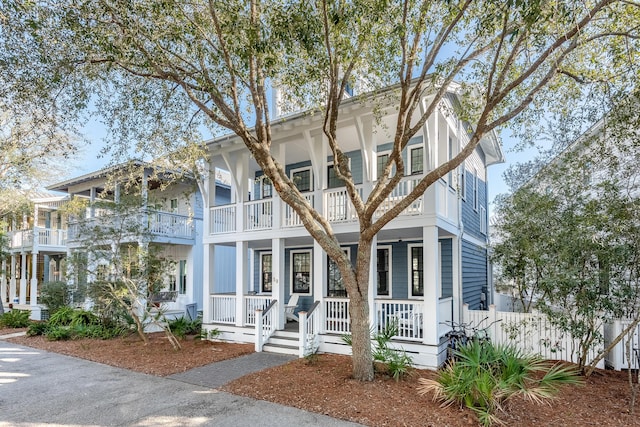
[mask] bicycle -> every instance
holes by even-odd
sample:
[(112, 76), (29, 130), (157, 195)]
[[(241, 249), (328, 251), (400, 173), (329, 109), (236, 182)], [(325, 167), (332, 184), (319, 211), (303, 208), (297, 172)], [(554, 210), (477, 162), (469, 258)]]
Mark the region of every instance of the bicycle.
[(491, 343), (491, 339), (488, 331), (491, 326), (502, 319), (497, 319), (481, 329), (480, 325), (488, 319), (488, 316), (479, 322), (477, 327), (471, 323), (458, 323), (451, 321), (445, 321), (440, 323), (451, 326), (451, 330), (445, 334), (445, 338), (448, 340), (446, 362), (453, 363), (457, 360), (459, 351), (462, 347), (467, 345), (472, 342), (479, 343), (482, 347)]

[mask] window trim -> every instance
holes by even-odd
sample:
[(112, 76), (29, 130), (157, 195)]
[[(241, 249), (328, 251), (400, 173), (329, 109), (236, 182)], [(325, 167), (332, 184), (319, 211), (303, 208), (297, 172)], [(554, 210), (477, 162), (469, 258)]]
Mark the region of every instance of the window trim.
[(466, 171), (466, 160), (464, 160), (461, 165), (461, 169), (460, 188), (461, 198), (466, 201), (466, 192), (468, 185), (467, 186)]
[(473, 196), (474, 210), (477, 212), (479, 209), (479, 183), (478, 170), (475, 166), (473, 172)]
[[(178, 261), (178, 295), (186, 295), (188, 286), (188, 278), (187, 259), (182, 259)], [(184, 277), (184, 282), (182, 281)]]
[[(376, 171), (375, 169), (376, 174), (375, 178), (376, 182), (379, 178), (378, 169), (378, 158), (385, 155), (389, 157), (390, 159), (391, 154), (391, 150), (384, 150), (386, 151), (376, 152)], [(390, 175), (391, 178), (393, 175), (393, 168), (392, 171), (392, 175)]]
[[(327, 189), (340, 188), (347, 186), (346, 185), (344, 181), (340, 181), (341, 183), (340, 185), (333, 187), (330, 186), (330, 175), (329, 171), (331, 168), (335, 168), (335, 162), (333, 161), (328, 161), (326, 167), (327, 167), (326, 172), (326, 187)], [(350, 170), (351, 168), (351, 158), (348, 158), (348, 164)]]
[[(269, 178), (265, 175), (262, 175), (260, 181), (260, 198), (263, 199), (272, 198), (274, 189), (273, 188), (273, 184)], [(270, 188), (270, 190), (269, 194), (265, 195), (265, 188), (268, 188), (266, 187)]]
[[(305, 167), (294, 168), (296, 169), (291, 169), (289, 172), (289, 177), (290, 179), (293, 183), (295, 186), (294, 178), (294, 174), (300, 172), (308, 170), (309, 171), (310, 179), (310, 189), (308, 190), (299, 190), (299, 191), (304, 193), (309, 192), (313, 192), (314, 190), (314, 181), (313, 170), (311, 166), (303, 166)], [(297, 184), (296, 187), (297, 189)]]
[(480, 233), (486, 236), (487, 234), (488, 223), (486, 210), (484, 206), (480, 206)]
[[(327, 277), (326, 284), (327, 282), (327, 287), (326, 291), (327, 297), (332, 298), (330, 297), (329, 296), (330, 288), (330, 284), (329, 267), (331, 262), (333, 262), (328, 255), (328, 254), (325, 253), (326, 258), (327, 262)], [(351, 263), (351, 248), (347, 246), (348, 247), (342, 247), (341, 245), (341, 248), (346, 254), (350, 261)], [(345, 288), (345, 292), (346, 294), (346, 286)], [(348, 297), (345, 295), (344, 298)]]
[[(424, 264), (424, 244), (420, 243), (416, 243), (414, 244), (408, 244), (407, 247), (408, 278), (408, 299), (413, 299), (424, 300), (425, 286), (424, 279), (425, 275)], [(413, 291), (412, 260), (412, 248), (418, 247), (422, 248), (423, 264), (422, 284), (423, 294), (422, 296), (418, 295), (413, 295)]]
[[(409, 163), (409, 176), (416, 175), (423, 175), (425, 172), (425, 161), (424, 157), (425, 149), (424, 144), (416, 144), (408, 147), (408, 151), (407, 151)], [(417, 150), (417, 149), (421, 149), (423, 150), (422, 155), (422, 171), (418, 172), (413, 172), (413, 160), (412, 151)]]
[[(452, 160), (454, 156), (453, 154), (454, 148), (454, 141), (450, 134), (448, 137), (447, 151), (448, 157), (448, 161)], [(451, 170), (447, 175), (448, 184), (450, 188), (455, 188), (455, 179), (458, 174), (453, 171), (455, 170)]]
[[(312, 295), (313, 289), (313, 252), (310, 248), (305, 250), (294, 250), (290, 251), (290, 287), (289, 285), (291, 295), (295, 294), (304, 295)], [(295, 255), (301, 253), (308, 253), (310, 258), (309, 267), (309, 288), (308, 292), (294, 292), (294, 259)]]
[[(273, 291), (273, 255), (271, 251), (260, 252), (259, 259), (259, 294), (271, 294)], [(271, 256), (271, 271), (269, 272), (271, 275), (271, 291), (264, 291), (264, 285), (263, 278), (264, 280), (263, 265), (263, 257), (267, 255)]]
[[(392, 281), (392, 266), (393, 268), (392, 255), (393, 249), (392, 245), (380, 245), (376, 247), (376, 276), (375, 293), (375, 297), (380, 298), (388, 299), (392, 299), (393, 295), (392, 290), (393, 290)], [(378, 295), (378, 285), (377, 281), (378, 277), (378, 273), (377, 266), (378, 266), (377, 251), (377, 250), (381, 249), (388, 249), (388, 286), (389, 290), (388, 295)]]

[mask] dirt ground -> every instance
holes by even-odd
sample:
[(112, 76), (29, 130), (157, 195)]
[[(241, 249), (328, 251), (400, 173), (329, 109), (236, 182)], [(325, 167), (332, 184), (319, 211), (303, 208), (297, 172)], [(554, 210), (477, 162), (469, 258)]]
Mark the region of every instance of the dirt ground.
[[(239, 379), (225, 386), (223, 390), (236, 394), (278, 403), (372, 426), (475, 426), (477, 422), (472, 412), (455, 406), (443, 408), (427, 396), (421, 397), (416, 392), (419, 377), (434, 377), (434, 371), (415, 370), (408, 379), (397, 382), (384, 375), (378, 375), (374, 382), (362, 384), (350, 378), (351, 365), (349, 357), (333, 355), (320, 355), (315, 363), (300, 359), (279, 367), (265, 370)], [(11, 338), (11, 342), (65, 354), (154, 375), (164, 376), (251, 352), (253, 345), (203, 342), (191, 339), (182, 340), (183, 350), (175, 352), (161, 334), (154, 334), (149, 345), (145, 347), (135, 336), (105, 341), (84, 339), (72, 341), (52, 342), (40, 337)], [(630, 391), (625, 372), (598, 371), (581, 386), (565, 387), (552, 403), (538, 405), (518, 399), (511, 401), (501, 419), (510, 426), (640, 426), (640, 416), (629, 414)], [(0, 334), (14, 331), (0, 329)], [(636, 404), (636, 413), (640, 412), (640, 405)]]

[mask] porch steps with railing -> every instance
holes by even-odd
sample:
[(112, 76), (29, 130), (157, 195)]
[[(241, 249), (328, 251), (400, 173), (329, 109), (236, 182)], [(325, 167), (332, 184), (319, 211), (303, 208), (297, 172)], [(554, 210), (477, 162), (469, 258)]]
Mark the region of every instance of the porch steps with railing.
[(276, 331), (267, 341), (263, 347), (263, 351), (268, 352), (281, 354), (298, 355), (299, 353), (299, 332), (285, 329)]

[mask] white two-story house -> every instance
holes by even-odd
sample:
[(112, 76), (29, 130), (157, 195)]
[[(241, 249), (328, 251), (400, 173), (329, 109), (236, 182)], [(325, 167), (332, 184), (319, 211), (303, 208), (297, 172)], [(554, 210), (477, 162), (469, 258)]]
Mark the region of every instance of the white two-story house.
[[(257, 350), (284, 351), (303, 355), (311, 338), (322, 352), (347, 353), (351, 350), (341, 341), (341, 335), (349, 332), (348, 297), (338, 271), (318, 243), (309, 236), (297, 214), (281, 200), (239, 138), (230, 135), (208, 141), (210, 176), (219, 168), (232, 174), (230, 203), (220, 204), (215, 201), (213, 181), (206, 184), (210, 196), (204, 210), (204, 326), (209, 329), (218, 328), (223, 339), (242, 342), (255, 342)], [(397, 320), (400, 327), (395, 344), (411, 353), (417, 365), (435, 367), (443, 361), (445, 321), (458, 320), (462, 304), (467, 303), (473, 308), (487, 308), (490, 291), (487, 249), (487, 167), (504, 160), (500, 144), (494, 134), (486, 137), (462, 166), (434, 184), (399, 216), (384, 227), (374, 243), (369, 291), (370, 322), (375, 329)], [(330, 221), (344, 250), (355, 263), (359, 225), (346, 192), (334, 173), (331, 152), (322, 134), (322, 114), (297, 113), (275, 120), (273, 126), (272, 154), (311, 204)], [(342, 105), (337, 134), (363, 198), (367, 197), (388, 157), (396, 118), (394, 105), (374, 112), (372, 106), (355, 100), (345, 100)], [(409, 192), (424, 174), (455, 155), (468, 141), (469, 127), (452, 113), (458, 107), (456, 95), (450, 92), (403, 153), (407, 175), (379, 209), (380, 215)], [(214, 253), (230, 246), (236, 253), (234, 265), (216, 264)], [(235, 269), (234, 292), (228, 292), (229, 283), (217, 281), (215, 274), (221, 269)]]

